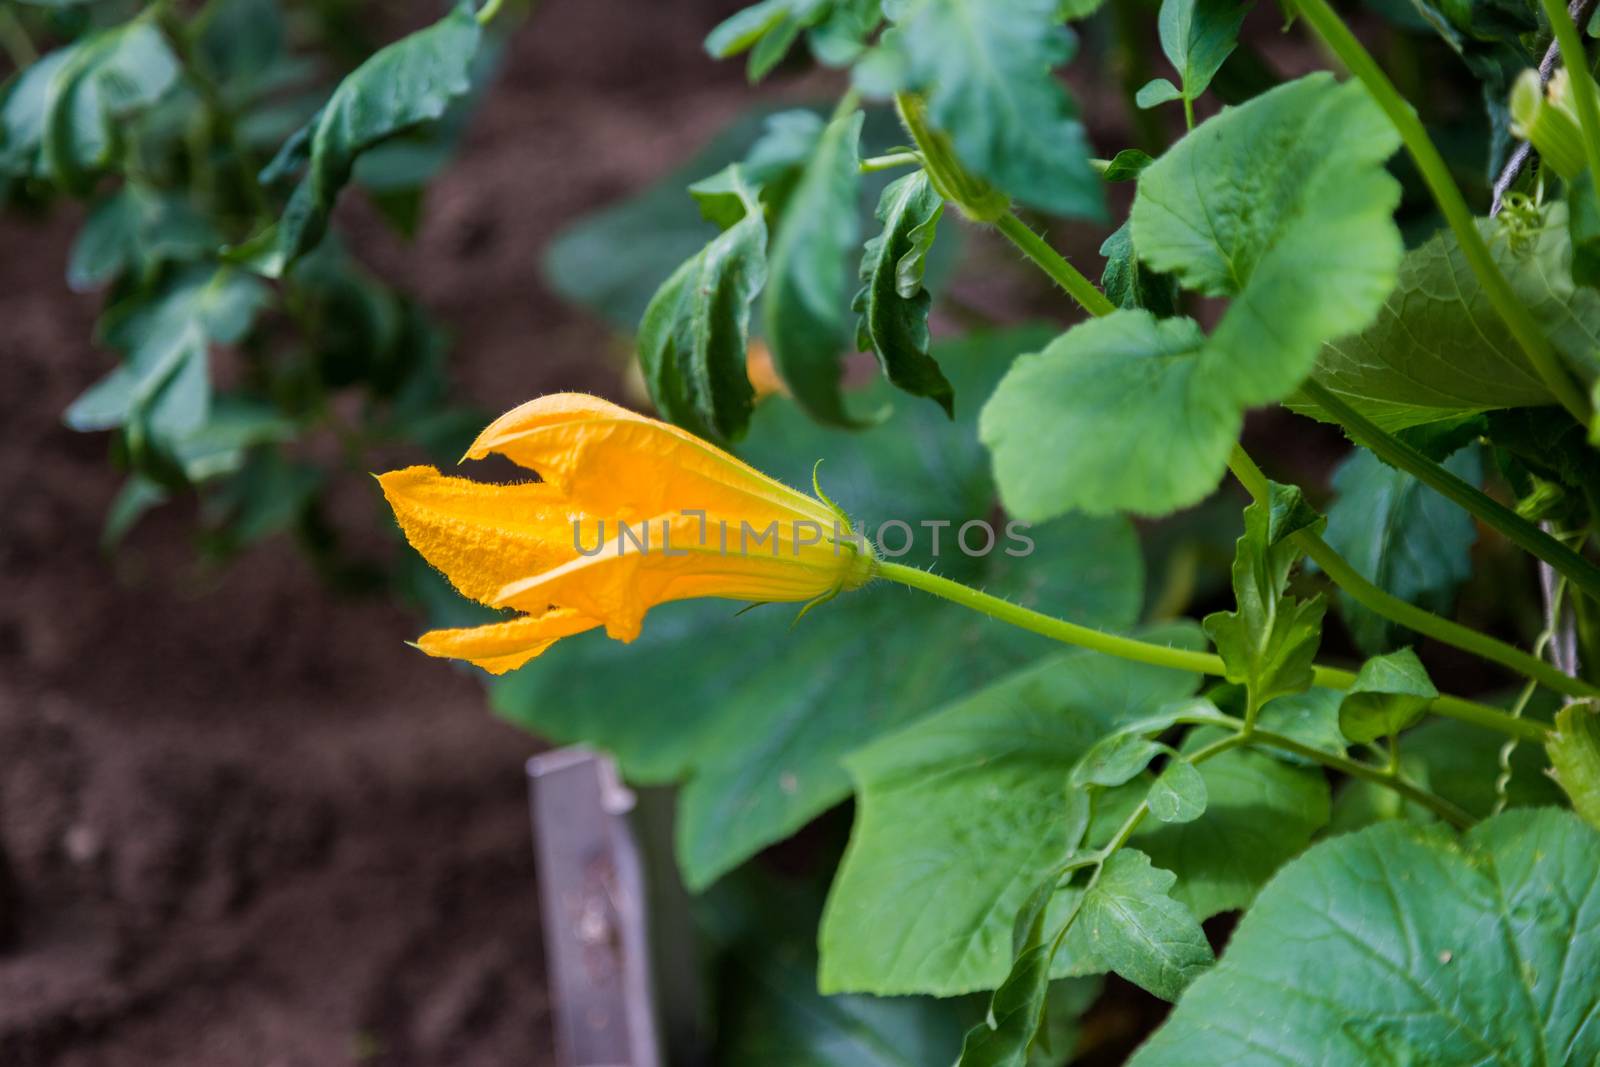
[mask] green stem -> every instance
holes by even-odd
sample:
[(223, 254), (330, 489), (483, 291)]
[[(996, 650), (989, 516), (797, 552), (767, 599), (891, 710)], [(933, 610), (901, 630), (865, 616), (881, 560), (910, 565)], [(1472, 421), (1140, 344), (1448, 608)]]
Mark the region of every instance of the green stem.
[(1185, 95), (1182, 97), (1187, 131), (1192, 131), (1195, 124), (1195, 114), (1192, 99)]
[(1093, 316), (1103, 316), (1116, 310), (1115, 305), (1086, 277), (1075, 268), (1040, 236), (1008, 210), (994, 221), (995, 227)]
[(1417, 116), (1374, 60), (1325, 0), (1295, 0), (1304, 18), (1344, 64), (1363, 84), (1394, 125), (1456, 237), (1469, 264), (1489, 300), (1507, 326), (1547, 389), (1582, 425), (1589, 425), (1590, 404), (1568, 375), (1546, 337), (1496, 265), (1469, 208), (1446, 165)]
[(1349, 776), (1389, 788), (1407, 799), (1427, 808), (1459, 828), (1469, 827), (1475, 821), (1472, 815), (1451, 802), (1424, 789), (1399, 774), (1304, 744), (1290, 737), (1257, 729), (1250, 734), (1251, 741), (1297, 755)]
[(894, 169), (907, 166), (920, 166), (922, 161), (920, 156), (914, 151), (892, 153), (869, 158), (859, 161), (858, 170), (862, 173), (872, 173)]
[[(1049, 616), (912, 566), (881, 560), (874, 562), (875, 575), (939, 597), (990, 617), (1059, 642), (1150, 665), (1217, 676), (1226, 676), (1223, 660), (1214, 654), (1170, 647), (1108, 633)], [(1433, 712), (1508, 734), (1541, 742), (1549, 728), (1544, 724), (1524, 719), (1514, 719), (1498, 709), (1453, 696), (1440, 696), (1429, 705)], [(1356, 679), (1352, 672), (1319, 665), (1314, 668), (1314, 685), (1347, 690)]]
[(1302, 384), (1302, 393), (1317, 404), (1332, 420), (1341, 424), (1350, 436), (1387, 463), (1410, 474), (1503, 534), (1512, 542), (1553, 567), (1590, 596), (1600, 600), (1600, 569), (1581, 555), (1394, 436), (1387, 433), (1312, 378)]
[(504, 5), (504, 0), (488, 0), (476, 13), (476, 19), (480, 26), (487, 27), (494, 21)]
[(1595, 184), (1595, 196), (1600, 202), (1600, 104), (1597, 104), (1595, 83), (1590, 74), (1584, 48), (1573, 20), (1562, 0), (1541, 0), (1551, 26), (1570, 80), (1570, 88), (1575, 100), (1588, 167)]
[[(1600, 695), (1600, 689), (1567, 675), (1548, 662), (1471, 628), (1426, 611), (1392, 595), (1369, 581), (1313, 530), (1302, 530), (1291, 536), (1291, 541), (1352, 599), (1372, 611), (1417, 632), (1506, 667), (1559, 693), (1580, 697)], [(1230, 469), (1256, 502), (1265, 505), (1269, 498), (1268, 480), (1241, 446), (1236, 445), (1229, 461)]]

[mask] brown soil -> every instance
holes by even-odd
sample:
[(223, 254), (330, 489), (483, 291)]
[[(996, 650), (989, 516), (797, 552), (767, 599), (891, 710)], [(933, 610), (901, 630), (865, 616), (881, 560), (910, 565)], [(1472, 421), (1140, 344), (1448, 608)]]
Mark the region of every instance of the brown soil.
[[(0, 1002), (0, 1063), (82, 1065), (535, 1064), (549, 1062), (549, 1027), (522, 764), (537, 743), (488, 716), (477, 680), (403, 648), (418, 620), (382, 601), (336, 598), (283, 538), (217, 572), (195, 562), (192, 507), (178, 503), (147, 518), (113, 559), (96, 547), (103, 515), (118, 483), (101, 437), (72, 434), (59, 425), (60, 410), (109, 365), (89, 341), (98, 298), (68, 295), (61, 277), (78, 214), (66, 207), (44, 223), (0, 222), (0, 410), (6, 444), (0, 455)], [(740, 71), (705, 59), (698, 38), (733, 3), (552, 2), (521, 32), (456, 164), (430, 194), (428, 218), (414, 246), (378, 233), (358, 203), (343, 213), (366, 259), (413, 290), (456, 337), (454, 369), (468, 399), (491, 411), (550, 386), (600, 388), (612, 379), (605, 329), (562, 306), (539, 281), (538, 254), (549, 237), (572, 217), (644, 185), (742, 106)], [(345, 488), (355, 525), (377, 528), (366, 484)]]

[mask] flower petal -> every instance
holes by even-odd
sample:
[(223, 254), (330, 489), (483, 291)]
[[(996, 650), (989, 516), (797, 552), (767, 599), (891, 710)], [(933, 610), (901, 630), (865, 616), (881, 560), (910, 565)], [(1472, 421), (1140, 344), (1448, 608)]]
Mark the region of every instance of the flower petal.
[(554, 568), (576, 556), (573, 522), (584, 517), (571, 509), (552, 485), (533, 482), (509, 485), (484, 484), (442, 475), (433, 467), (417, 466), (380, 475), (378, 481), (408, 541), (465, 596), (489, 605), (505, 584)]
[(758, 523), (810, 519), (830, 526), (834, 517), (824, 504), (771, 478), (688, 432), (586, 394), (562, 393), (540, 397), (506, 413), (484, 430), (466, 454), (475, 460), (496, 451), (560, 487), (584, 512), (633, 522), (685, 509), (741, 516)]
[[(630, 642), (638, 636), (646, 612), (657, 604), (696, 597), (714, 597), (752, 602), (805, 601), (863, 584), (870, 574), (866, 559), (851, 546), (831, 543), (831, 529), (809, 520), (779, 524), (771, 530), (733, 518), (721, 527), (716, 516), (710, 517), (704, 541), (698, 517), (665, 516), (614, 534), (597, 554), (581, 556), (551, 570), (510, 583), (496, 596), (496, 605), (536, 611), (553, 604), (604, 622), (611, 638)], [(720, 532), (727, 530), (726, 548)]]
[(541, 615), (525, 615), (505, 621), (470, 628), (435, 630), (425, 634), (417, 641), (417, 647), (431, 656), (466, 660), (493, 674), (501, 674), (519, 667), (542, 653), (559, 639), (592, 629), (601, 624), (571, 611), (554, 610)]

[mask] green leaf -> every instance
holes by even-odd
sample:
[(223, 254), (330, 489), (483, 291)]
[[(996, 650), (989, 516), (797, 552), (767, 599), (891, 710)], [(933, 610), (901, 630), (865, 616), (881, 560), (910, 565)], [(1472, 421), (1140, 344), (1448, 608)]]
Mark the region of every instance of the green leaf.
[(1221, 962), (1191, 986), (1169, 1019), (1130, 1062), (1135, 1067), (1253, 1067), (1288, 1063), (1397, 1064), (1456, 1067), (1480, 1064), (1590, 1064), (1600, 1058), (1600, 1030), (1593, 1026), (1594, 980), (1589, 964), (1600, 950), (1600, 884), (1593, 875), (1600, 836), (1567, 812), (1515, 811), (1487, 820), (1458, 839), (1446, 829), (1392, 822), (1320, 844), (1280, 874), (1241, 921)]
[(1563, 707), (1555, 716), (1555, 727), (1545, 743), (1555, 778), (1569, 798), (1575, 811), (1592, 827), (1600, 828), (1600, 718), (1593, 701), (1578, 701)]
[[(1323, 348), (1315, 379), (1389, 432), (1473, 413), (1505, 408), (1550, 406), (1556, 403), (1489, 302), (1453, 236), (1446, 231), (1409, 253), (1401, 266), (1398, 283), (1374, 323), (1360, 334), (1337, 339)], [(1477, 220), (1496, 264), (1557, 351), (1589, 381), (1594, 378), (1594, 354), (1600, 350), (1600, 292), (1575, 286), (1571, 276), (1571, 248), (1565, 204), (1551, 203), (1533, 223), (1502, 213), (1498, 220)], [(1295, 402), (1296, 409), (1318, 416), (1314, 404)]]
[(1039, 1031), (1046, 1007), (1054, 943), (1044, 939), (1041, 910), (1004, 981), (993, 995), (987, 1018), (970, 1029), (964, 1039), (956, 1067), (1025, 1067), (1030, 1047)]
[(1073, 509), (1100, 515), (1124, 510), (1153, 516), (1199, 500), (1217, 484), (1241, 424), (1241, 416), (1205, 370), (1206, 341), (1198, 325), (1188, 318), (1158, 319), (1143, 310), (1121, 310), (1072, 328), (1039, 353), (1018, 358), (982, 410), (979, 436), (993, 454), (995, 475), (1008, 511), (1033, 522)]
[[(1182, 90), (1174, 98), (1196, 99), (1204, 92), (1223, 63), (1236, 47), (1239, 29), (1250, 5), (1232, 0), (1162, 0), (1158, 22), (1159, 35), (1164, 54), (1180, 75)], [(1140, 100), (1140, 107), (1151, 106)]]
[(1208, 614), (1203, 623), (1224, 662), (1227, 680), (1245, 685), (1258, 707), (1279, 696), (1300, 692), (1312, 685), (1312, 660), (1319, 646), (1325, 603), (1320, 595), (1304, 602), (1284, 594), (1290, 572), (1300, 553), (1287, 536), (1289, 526), (1273, 530), (1273, 519), (1286, 513), (1254, 502), (1244, 510), (1245, 532), (1238, 541), (1231, 575), (1237, 610)]
[[(1101, 276), (1101, 283), (1107, 297), (1121, 308), (1148, 310), (1159, 319), (1178, 315), (1180, 297), (1178, 285), (1172, 276), (1150, 271), (1138, 258), (1133, 243), (1131, 225), (1126, 222), (1102, 242), (1098, 252), (1108, 260)], [(1112, 172), (1107, 170), (1108, 181)]]
[[(679, 805), (679, 855), (688, 881), (700, 887), (849, 794), (843, 755), (1049, 650), (1051, 643), (883, 582), (838, 598), (795, 622), (792, 607), (773, 605), (742, 613), (723, 601), (670, 604), (652, 611), (639, 640), (624, 646), (596, 633), (564, 641), (527, 668), (498, 682), (492, 694), (496, 710), (548, 739), (594, 743), (617, 754), (625, 774), (641, 782), (687, 781)], [(893, 518), (910, 523), (946, 521), (937, 565), (943, 573), (1111, 630), (1130, 626), (1137, 615), (1142, 579), (1135, 538), (1124, 521), (1077, 521), (1024, 531), (1036, 544), (1028, 559), (1005, 555), (1029, 550), (1000, 531), (999, 545), (987, 558), (966, 558), (952, 543), (962, 522), (992, 517), (994, 490), (968, 420), (953, 425), (929, 405), (906, 406), (881, 426), (846, 439), (819, 429), (786, 398), (772, 397), (758, 407), (740, 456), (790, 485), (807, 485), (817, 458), (825, 491), (867, 524)], [(1043, 331), (1032, 329), (936, 346), (935, 353), (958, 389), (987, 390), (1009, 354), (1038, 341)], [(929, 564), (930, 530), (923, 528), (910, 562)], [(881, 385), (863, 399), (881, 404), (889, 390)]]
[[(1323, 688), (1313, 688), (1304, 692), (1276, 698), (1263, 707), (1258, 718), (1258, 728), (1289, 737), (1313, 748), (1339, 756), (1346, 755), (1345, 738), (1339, 727), (1339, 706), (1343, 698), (1343, 691)], [(1297, 757), (1285, 754), (1278, 756), (1291, 762), (1304, 762)]]
[[(1399, 189), (1382, 165), (1397, 143), (1395, 132), (1358, 83), (1338, 85), (1325, 75), (1313, 75), (1261, 95), (1204, 123), (1142, 172), (1130, 221), (1139, 261), (1206, 295), (1233, 297), (1210, 339), (1192, 322), (1123, 310), (1070, 330), (1041, 355), (1019, 361), (986, 408), (982, 423), (1008, 509), (1036, 520), (1071, 509), (1162, 514), (1200, 501), (1220, 480), (1247, 407), (1282, 399), (1309, 373), (1321, 343), (1367, 324), (1391, 286), (1402, 247), (1391, 217)], [(1313, 127), (1351, 147), (1329, 154), (1301, 133)], [(1060, 459), (1040, 464), (1040, 454)]]
[[(1436, 613), (1450, 613), (1458, 586), (1471, 576), (1470, 550), (1477, 537), (1476, 526), (1469, 514), (1411, 476), (1383, 463), (1365, 449), (1357, 449), (1335, 472), (1331, 481), (1338, 496), (1328, 511), (1326, 540), (1359, 573), (1392, 595)], [(1370, 655), (1392, 648), (1407, 635), (1403, 629), (1348, 597), (1338, 597), (1340, 614), (1357, 646)], [(1469, 447), (1444, 462), (1448, 470), (1472, 484), (1481, 483), (1482, 467), (1478, 449)]]
[(1096, 743), (1073, 768), (1069, 780), (1070, 786), (1079, 787), (1091, 785), (1106, 787), (1119, 786), (1142, 774), (1150, 762), (1163, 751), (1160, 745), (1146, 737), (1143, 730), (1126, 730), (1113, 733)]
[(653, 401), (666, 418), (712, 440), (733, 441), (745, 434), (755, 396), (746, 371), (749, 307), (765, 283), (767, 228), (756, 190), (745, 181), (740, 167), (734, 164), (716, 176), (692, 187), (706, 216), (726, 228), (664, 282), (646, 310), (639, 329), (639, 357)]
[[(1383, 165), (1399, 144), (1397, 133), (1358, 81), (1337, 84), (1329, 74), (1314, 74), (1269, 91), (1200, 125), (1142, 173), (1130, 221), (1141, 260), (1206, 296), (1233, 298), (1206, 345), (1206, 391), (1241, 408), (1281, 400), (1309, 373), (1324, 342), (1361, 330), (1373, 319), (1393, 287), (1403, 247), (1392, 217), (1401, 189)], [(1336, 141), (1341, 151), (1329, 153), (1325, 146)]]
[(204, 425), (210, 412), (211, 390), (208, 361), (209, 345), (235, 343), (245, 334), (270, 294), (259, 281), (235, 269), (196, 266), (177, 273), (163, 288), (142, 301), (114, 310), (103, 326), (105, 342), (125, 353), (124, 363), (74, 401), (64, 414), (67, 425), (79, 431), (105, 430), (131, 423), (170, 445)]
[(921, 170), (896, 180), (884, 190), (875, 216), (884, 225), (881, 234), (867, 241), (859, 271), (863, 285), (851, 307), (860, 313), (856, 343), (862, 351), (873, 351), (889, 381), (907, 393), (936, 400), (953, 418), (954, 400), (952, 387), (930, 355), (928, 321), (931, 298), (923, 283), (926, 261), (945, 204)]
[(452, 102), (472, 89), (472, 70), (483, 37), (471, 3), (458, 3), (445, 18), (378, 51), (342, 81), (311, 122), (308, 172), (294, 191), (279, 222), (234, 252), (268, 276), (277, 277), (322, 240), (338, 195), (347, 184), (361, 155), (394, 137), (444, 117)]
[(90, 212), (72, 247), (67, 272), (68, 285), (76, 291), (87, 291), (106, 284), (128, 270), (143, 276), (165, 261), (195, 259), (213, 252), (222, 241), (213, 226), (182, 197), (129, 182), (116, 192), (101, 200)]
[[(1257, 749), (1235, 749), (1208, 760), (1196, 768), (1204, 785), (1205, 816), (1187, 823), (1148, 823), (1133, 837), (1133, 844), (1150, 855), (1158, 866), (1178, 873), (1179, 881), (1169, 892), (1198, 919), (1246, 907), (1280, 867), (1301, 852), (1330, 818), (1330, 790), (1321, 768), (1293, 765)], [(1180, 747), (1186, 755), (1225, 735), (1210, 728), (1191, 731)]]
[(1205, 812), (1207, 801), (1207, 789), (1201, 771), (1186, 759), (1173, 758), (1163, 769), (1151, 786), (1147, 801), (1151, 816), (1164, 823), (1177, 824), (1192, 822)]
[(44, 174), (40, 150), (48, 117), (52, 106), (53, 88), (57, 75), (73, 58), (83, 42), (51, 51), (23, 70), (0, 90), (0, 174), (27, 177)]
[(843, 67), (855, 62), (866, 50), (868, 40), (883, 20), (879, 0), (835, 0), (828, 13), (807, 31), (808, 46), (817, 62), (827, 67)]
[[(1067, 774), (1098, 738), (1194, 691), (1197, 677), (1081, 651), (1054, 654), (964, 698), (952, 700), (940, 711), (851, 755), (847, 762), (857, 786), (856, 826), (830, 895), (822, 929), (821, 988), (893, 994), (921, 991), (941, 995), (997, 988), (1013, 961), (1011, 920), (1035, 888), (1079, 844), (1065, 812), (1063, 787)], [(1192, 648), (1199, 636), (1190, 627), (1169, 627), (1147, 636), (1153, 640)], [(1053, 931), (1064, 921), (1069, 901), (1058, 896), (1045, 923)], [(1075, 971), (1064, 958), (1054, 972), (1059, 976)], [(1098, 825), (1101, 838), (1115, 827)]]
[(712, 30), (705, 40), (705, 49), (713, 58), (722, 59), (747, 51), (788, 17), (791, 5), (790, 0), (765, 0), (745, 8), (730, 16)]
[(1136, 180), (1139, 174), (1155, 160), (1148, 153), (1137, 149), (1125, 149), (1120, 151), (1112, 158), (1101, 176), (1105, 182), (1122, 182)]
[(1421, 717), (1428, 703), (1439, 695), (1425, 669), (1411, 649), (1405, 648), (1386, 655), (1373, 657), (1364, 663), (1340, 705), (1339, 719), (1340, 729), (1347, 738), (1356, 743), (1365, 743), (1396, 735)]
[(50, 78), (45, 94), (40, 146), (43, 168), (56, 183), (73, 194), (84, 195), (90, 192), (95, 174), (110, 164), (124, 136), (123, 125), (130, 117), (154, 104), (178, 82), (180, 65), (151, 19), (140, 18), (123, 25), (98, 32), (78, 43)]
[(1152, 865), (1150, 857), (1134, 848), (1122, 848), (1110, 855), (1094, 884), (1083, 895), (1081, 911), (1069, 933), (1064, 951), (1071, 951), (1073, 941), (1081, 941), (1103, 968), (1109, 969), (1164, 1000), (1175, 1001), (1187, 985), (1214, 962), (1213, 952), (1197, 920), (1184, 905), (1168, 895), (1178, 876)]
[(1135, 94), (1135, 105), (1141, 109), (1149, 109), (1171, 101), (1183, 99), (1183, 92), (1169, 80), (1165, 78), (1154, 78), (1141, 87)]
[(763, 301), (764, 335), (777, 370), (801, 406), (817, 420), (835, 426), (858, 427), (866, 423), (847, 413), (841, 393), (842, 356), (850, 340), (846, 322), (847, 258), (859, 240), (856, 207), (860, 192), (859, 141), (864, 115), (860, 110), (833, 120), (823, 131), (786, 205), (769, 257), (767, 292)]
[(1065, 216), (1103, 218), (1105, 211), (1100, 183), (1091, 166), (1085, 133), (1069, 97), (1051, 72), (1071, 57), (1075, 38), (1059, 21), (1058, 0), (906, 0), (887, 12), (900, 31), (893, 39), (904, 52), (895, 88), (925, 92), (931, 123), (951, 138), (958, 159), (973, 172), (1029, 206)]

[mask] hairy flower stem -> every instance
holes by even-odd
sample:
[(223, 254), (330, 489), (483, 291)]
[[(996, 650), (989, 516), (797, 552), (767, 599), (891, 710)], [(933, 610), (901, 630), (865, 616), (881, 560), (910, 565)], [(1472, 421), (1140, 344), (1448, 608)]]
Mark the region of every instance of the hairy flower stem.
[(1088, 312), (1097, 317), (1116, 311), (1116, 306), (1098, 288), (1040, 236), (1009, 211), (994, 221), (994, 226)]
[(1387, 463), (1410, 474), (1503, 534), (1507, 539), (1553, 567), (1592, 598), (1600, 599), (1600, 567), (1449, 471), (1403, 441), (1387, 433), (1314, 379), (1302, 384), (1302, 392), (1355, 439)]
[(1592, 412), (1588, 400), (1572, 380), (1546, 337), (1498, 268), (1464, 198), (1417, 115), (1326, 0), (1294, 0), (1305, 19), (1345, 66), (1360, 80), (1400, 134), (1402, 140), (1450, 226), (1479, 284), (1548, 390), (1574, 418), (1587, 427)]
[[(874, 575), (942, 598), (1000, 621), (1063, 643), (1141, 663), (1216, 676), (1226, 676), (1222, 659), (1215, 654), (1191, 651), (1106, 633), (1037, 612), (916, 567), (880, 560), (873, 564)], [(1514, 718), (1499, 709), (1454, 696), (1439, 696), (1429, 706), (1432, 712), (1511, 735), (1541, 742), (1549, 728), (1544, 723)], [(1314, 668), (1314, 685), (1346, 690), (1356, 679), (1352, 672), (1319, 665)]]
[[(1380, 615), (1417, 632), (1506, 667), (1559, 693), (1580, 697), (1600, 695), (1600, 690), (1584, 681), (1570, 677), (1545, 660), (1471, 628), (1426, 611), (1392, 595), (1369, 581), (1313, 530), (1303, 530), (1291, 535), (1292, 542), (1353, 600)], [(1241, 446), (1236, 445), (1229, 461), (1230, 470), (1257, 503), (1267, 504), (1269, 482)]]

